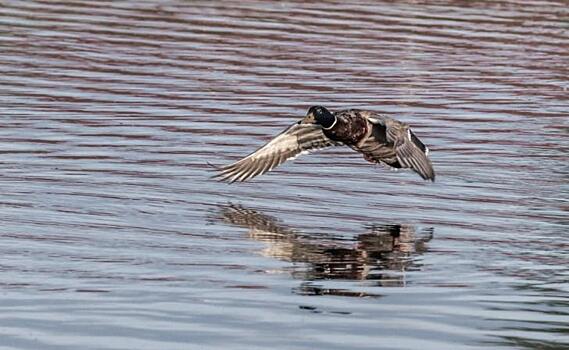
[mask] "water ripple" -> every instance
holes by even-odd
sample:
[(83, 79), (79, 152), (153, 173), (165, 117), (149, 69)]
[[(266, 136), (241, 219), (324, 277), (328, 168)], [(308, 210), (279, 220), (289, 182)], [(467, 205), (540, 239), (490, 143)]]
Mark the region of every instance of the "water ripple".
[[(268, 348), (298, 349), (391, 348), (471, 349), (484, 347), (519, 348), (560, 348), (567, 345), (569, 238), (567, 234), (569, 125), (567, 121), (569, 58), (569, 10), (564, 1), (449, 1), (271, 2), (258, 0), (245, 2), (19, 1), (3, 1), (0, 16), (0, 154), (2, 195), (0, 265), (1, 312), (0, 347), (26, 349), (157, 349)], [(348, 149), (332, 149), (298, 159), (248, 183), (232, 186), (212, 181), (210, 164), (225, 164), (246, 155), (299, 118), (315, 103), (335, 108), (370, 108), (408, 122), (429, 146), (438, 175), (436, 184), (424, 184), (416, 175), (372, 166)]]

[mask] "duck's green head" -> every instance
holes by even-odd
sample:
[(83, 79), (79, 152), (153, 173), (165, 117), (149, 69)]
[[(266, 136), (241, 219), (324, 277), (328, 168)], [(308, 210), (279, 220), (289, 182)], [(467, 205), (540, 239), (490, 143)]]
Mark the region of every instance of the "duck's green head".
[(322, 106), (313, 106), (309, 108), (309, 109), (305, 118), (303, 119), (303, 123), (308, 123), (317, 124), (321, 125), (324, 129), (330, 129), (334, 126), (336, 122), (336, 118), (329, 110)]

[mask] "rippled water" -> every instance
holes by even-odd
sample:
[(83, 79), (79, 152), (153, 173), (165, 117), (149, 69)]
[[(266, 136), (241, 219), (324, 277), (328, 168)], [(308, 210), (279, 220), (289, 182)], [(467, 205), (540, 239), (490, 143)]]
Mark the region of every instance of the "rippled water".
[[(5, 349), (385, 349), (562, 348), (569, 345), (569, 119), (569, 7), (565, 1), (302, 2), (78, 1), (0, 1), (0, 205), (0, 348)], [(370, 108), (408, 122), (431, 149), (438, 182), (426, 183), (414, 174), (373, 167), (348, 149), (332, 149), (301, 158), (249, 183), (228, 185), (211, 180), (208, 162), (221, 166), (249, 153), (302, 116), (313, 103), (335, 108)]]

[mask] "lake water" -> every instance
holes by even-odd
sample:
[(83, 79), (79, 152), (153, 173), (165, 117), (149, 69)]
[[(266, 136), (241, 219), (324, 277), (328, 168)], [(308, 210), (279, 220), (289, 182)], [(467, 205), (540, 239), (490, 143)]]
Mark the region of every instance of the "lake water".
[[(0, 1), (0, 349), (449, 349), (560, 349), (569, 347), (569, 12), (566, 1), (313, 1), (70, 1)], [(394, 172), (370, 164), (348, 148), (331, 149), (299, 158), (247, 183), (230, 185), (212, 180), (208, 162), (223, 166), (253, 151), (306, 113), (315, 103), (334, 109), (365, 107), (410, 123), (420, 138), (430, 147), (438, 182), (431, 184), (408, 172)]]

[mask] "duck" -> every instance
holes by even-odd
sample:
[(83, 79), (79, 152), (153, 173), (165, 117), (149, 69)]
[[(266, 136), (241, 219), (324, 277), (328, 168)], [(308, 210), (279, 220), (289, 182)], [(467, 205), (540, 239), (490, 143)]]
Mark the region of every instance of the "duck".
[(409, 169), (415, 172), (424, 180), (435, 181), (435, 172), (429, 156), (429, 148), (417, 137), (408, 124), (371, 110), (347, 109), (333, 112), (322, 106), (313, 106), (308, 109), (305, 117), (291, 125), (267, 143), (249, 155), (231, 164), (217, 168), (217, 173), (213, 178), (231, 183), (247, 181), (257, 176), (267, 173), (288, 160), (303, 154), (330, 147), (346, 146), (361, 154), (366, 161), (396, 169)]

